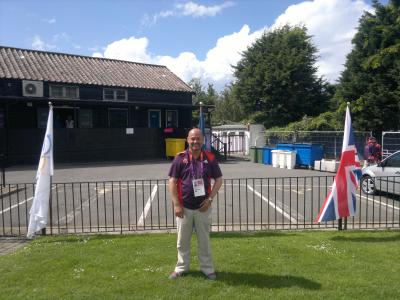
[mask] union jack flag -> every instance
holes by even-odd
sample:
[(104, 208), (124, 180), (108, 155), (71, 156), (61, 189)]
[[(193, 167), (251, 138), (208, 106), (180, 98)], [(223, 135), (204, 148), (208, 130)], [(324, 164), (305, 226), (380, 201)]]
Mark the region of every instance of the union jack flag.
[(330, 191), (322, 207), (316, 220), (317, 222), (337, 220), (346, 217), (355, 215), (356, 205), (356, 193), (362, 173), (354, 141), (354, 137), (352, 128), (350, 112), (349, 106), (347, 106), (346, 113), (342, 152), (339, 167)]

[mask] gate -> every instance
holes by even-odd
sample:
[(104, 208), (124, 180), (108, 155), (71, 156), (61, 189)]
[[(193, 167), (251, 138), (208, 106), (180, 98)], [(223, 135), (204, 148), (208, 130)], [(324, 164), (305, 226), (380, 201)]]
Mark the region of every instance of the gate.
[(222, 142), (222, 143), (226, 144), (227, 152), (228, 155), (248, 155), (249, 143), (249, 138), (247, 134), (243, 131), (238, 131), (240, 132), (215, 132), (212, 134)]

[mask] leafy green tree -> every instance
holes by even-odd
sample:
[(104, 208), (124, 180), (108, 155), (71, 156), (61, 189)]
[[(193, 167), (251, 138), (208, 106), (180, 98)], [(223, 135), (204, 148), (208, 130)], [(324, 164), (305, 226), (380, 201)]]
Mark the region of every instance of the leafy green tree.
[(236, 99), (232, 91), (232, 85), (227, 85), (221, 93), (218, 98), (213, 115), (213, 123), (218, 124), (237, 123), (243, 120), (245, 116), (241, 103)]
[(243, 53), (242, 58), (235, 67), (235, 73), (236, 81), (233, 88), (236, 99), (243, 105), (244, 111), (252, 121), (263, 123), (266, 127), (283, 126), (291, 122), (299, 120), (305, 115), (314, 116), (326, 110), (329, 99), (328, 85), (322, 78), (317, 76), (317, 69), (315, 65), (317, 57), (316, 55), (317, 49), (312, 43), (305, 27), (301, 26), (292, 27), (287, 25), (273, 31), (266, 32), (250, 47)]
[(347, 57), (345, 69), (341, 76), (335, 98), (342, 112), (347, 102), (351, 102), (352, 116), (354, 127), (359, 130), (372, 130), (378, 132), (385, 130), (400, 130), (400, 124), (400, 39), (400, 0), (391, 0), (387, 5), (383, 5), (376, 1), (372, 2), (376, 12), (370, 13), (366, 11), (360, 20), (358, 31), (352, 41), (353, 49)]
[[(213, 85), (208, 83), (206, 91), (202, 83), (200, 78), (194, 78), (187, 84), (194, 90), (195, 94), (193, 98), (192, 97), (192, 102), (194, 106), (199, 106), (201, 101), (205, 107), (206, 113), (210, 107), (214, 107), (218, 98), (218, 94)], [(199, 122), (199, 110), (194, 110), (192, 116), (192, 125), (197, 126)], [(206, 124), (210, 122), (207, 118)]]

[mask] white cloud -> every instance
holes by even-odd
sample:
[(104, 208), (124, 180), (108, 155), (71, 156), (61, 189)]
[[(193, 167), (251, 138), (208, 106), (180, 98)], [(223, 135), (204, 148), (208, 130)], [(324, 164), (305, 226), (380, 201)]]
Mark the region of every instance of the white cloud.
[(127, 39), (122, 39), (118, 41), (113, 42), (106, 47), (104, 53), (102, 56), (107, 58), (111, 58), (130, 61), (151, 63), (152, 61), (151, 55), (147, 53), (148, 39), (144, 37), (140, 38), (131, 37)]
[(184, 16), (203, 17), (213, 17), (223, 10), (224, 9), (230, 7), (234, 5), (234, 3), (230, 1), (225, 2), (222, 4), (218, 5), (208, 6), (200, 5), (194, 2), (191, 1), (183, 4), (177, 4), (176, 7), (180, 13)]
[(289, 6), (285, 12), (277, 18), (272, 28), (276, 28), (285, 24), (295, 25), (302, 24), (306, 26), (309, 34), (313, 37), (312, 40), (319, 50), (319, 59), (317, 64), (319, 68), (318, 73), (333, 83), (339, 76), (341, 71), (343, 71), (346, 56), (351, 50), (351, 40), (356, 32), (356, 28), (358, 25), (358, 21), (364, 10), (371, 10), (371, 7), (360, 0), (353, 1), (349, 0), (315, 0), (313, 1), (307, 1), (294, 5)]
[(52, 40), (55, 43), (65, 42), (69, 43), (71, 40), (71, 38), (67, 33), (63, 32), (62, 33), (58, 33), (53, 35)]
[(54, 18), (46, 19), (42, 19), (42, 21), (49, 24), (53, 24), (56, 23), (56, 19), (53, 17)]
[(209, 50), (204, 61), (200, 61), (193, 52), (186, 52), (180, 53), (177, 57), (165, 56), (160, 55), (156, 56), (149, 54), (147, 49), (148, 43), (148, 39), (131, 37), (128, 39), (123, 39), (109, 44), (103, 54), (97, 51), (92, 56), (110, 58), (165, 65), (173, 72), (186, 82), (195, 77), (200, 77), (205, 84), (207, 82), (214, 83), (216, 87), (220, 89), (234, 78), (231, 65), (236, 64), (240, 58), (240, 53), (244, 51), (257, 38), (261, 35), (264, 29), (251, 33), (248, 25), (244, 25), (239, 32), (235, 32), (229, 35), (219, 38), (214, 48)]
[(39, 37), (41, 36), (35, 35), (33, 38), (32, 45), (33, 49), (40, 50), (44, 50), (45, 48), (45, 44), (41, 38)]
[(209, 50), (204, 61), (201, 63), (204, 70), (204, 77), (210, 79), (214, 82), (226, 82), (233, 79), (232, 75), (233, 71), (231, 66), (236, 64), (241, 59), (241, 53), (247, 49), (258, 37), (260, 37), (264, 29), (251, 33), (248, 25), (244, 25), (239, 32), (235, 32), (229, 35), (219, 38), (215, 47)]
[[(233, 80), (233, 71), (230, 65), (235, 65), (241, 58), (240, 54), (260, 36), (267, 27), (251, 32), (249, 25), (243, 25), (240, 31), (218, 38), (214, 47), (208, 51), (204, 60), (199, 60), (194, 52), (183, 52), (175, 57), (150, 54), (147, 48), (150, 41), (145, 37), (138, 38), (132, 37), (113, 42), (106, 47), (103, 53), (96, 51), (93, 56), (103, 57), (166, 65), (172, 71), (186, 82), (195, 77), (200, 77), (204, 83), (212, 83), (219, 89)], [(334, 82), (339, 76), (345, 62), (345, 58), (351, 49), (351, 40), (355, 33), (358, 21), (364, 10), (371, 10), (371, 7), (360, 0), (316, 0), (312, 1), (305, 1), (296, 5), (289, 6), (285, 12), (279, 16), (271, 27), (272, 29), (287, 23), (292, 25), (303, 24), (309, 29), (308, 33), (313, 36), (313, 41), (319, 50), (320, 57), (317, 63), (319, 68), (319, 75), (324, 75), (329, 81)]]
[(103, 58), (104, 57), (102, 53), (98, 52), (95, 52), (91, 55), (94, 57)]
[(151, 16), (145, 14), (141, 21), (141, 26), (151, 26), (155, 24), (158, 20), (162, 18), (175, 17), (182, 17), (180, 16), (197, 18), (200, 17), (214, 17), (223, 10), (230, 7), (235, 4), (231, 1), (227, 1), (221, 4), (208, 6), (202, 5), (191, 1), (184, 3), (179, 3), (175, 5), (174, 9), (162, 11)]
[(31, 42), (32, 48), (32, 49), (39, 50), (51, 50), (56, 48), (56, 46), (52, 44), (46, 43), (39, 35), (35, 35), (32, 39), (32, 44)]

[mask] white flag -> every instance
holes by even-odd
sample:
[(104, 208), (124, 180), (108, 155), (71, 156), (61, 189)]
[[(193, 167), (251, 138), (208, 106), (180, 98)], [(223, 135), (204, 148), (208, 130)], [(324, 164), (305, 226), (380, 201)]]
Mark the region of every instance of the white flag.
[(30, 217), (27, 237), (32, 238), (36, 232), (46, 227), (47, 223), (47, 217), (49, 208), (50, 186), (50, 177), (54, 174), (53, 165), (53, 107), (50, 105), (46, 132), (43, 143), (39, 164), (36, 177), (36, 186), (35, 193), (30, 213)]

